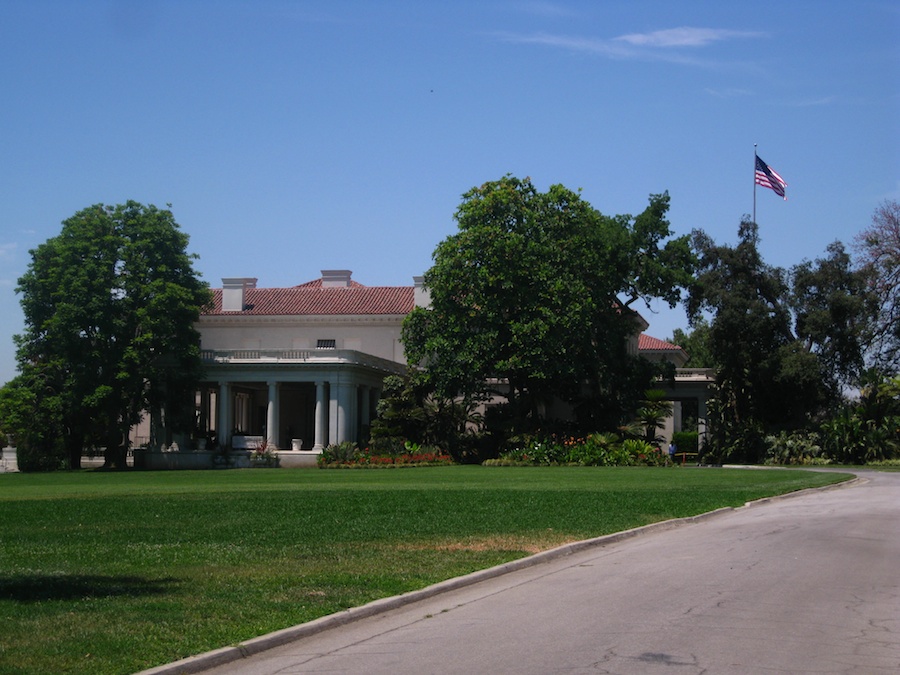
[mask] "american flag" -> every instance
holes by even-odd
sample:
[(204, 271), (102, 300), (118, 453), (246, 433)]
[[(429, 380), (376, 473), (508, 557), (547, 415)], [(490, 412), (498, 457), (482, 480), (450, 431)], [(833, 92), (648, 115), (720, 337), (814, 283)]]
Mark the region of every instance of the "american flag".
[(786, 199), (785, 189), (787, 184), (782, 177), (757, 156), (755, 168), (755, 184), (771, 189), (782, 198)]

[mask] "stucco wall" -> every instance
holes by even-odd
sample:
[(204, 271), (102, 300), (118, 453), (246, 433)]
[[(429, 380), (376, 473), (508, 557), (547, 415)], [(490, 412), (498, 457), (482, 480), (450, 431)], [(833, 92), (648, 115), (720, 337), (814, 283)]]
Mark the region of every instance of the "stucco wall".
[(335, 349), (349, 349), (400, 363), (406, 363), (400, 338), (402, 319), (398, 317), (395, 321), (348, 317), (317, 317), (317, 321), (266, 320), (266, 317), (245, 317), (227, 322), (222, 320), (203, 317), (199, 323), (202, 349), (218, 350), (241, 349), (315, 349), (318, 340), (335, 340)]

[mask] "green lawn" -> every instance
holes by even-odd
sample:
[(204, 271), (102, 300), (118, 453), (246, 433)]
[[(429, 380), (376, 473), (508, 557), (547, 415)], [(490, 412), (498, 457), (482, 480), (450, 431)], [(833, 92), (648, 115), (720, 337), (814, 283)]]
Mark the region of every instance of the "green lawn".
[(233, 471), (22, 474), (0, 474), (0, 674), (49, 673), (130, 673), (500, 563), (564, 543), (676, 517), (693, 515), (765, 496), (843, 480), (847, 475), (798, 471), (671, 468), (517, 468), (439, 467), (390, 470), (237, 470)]

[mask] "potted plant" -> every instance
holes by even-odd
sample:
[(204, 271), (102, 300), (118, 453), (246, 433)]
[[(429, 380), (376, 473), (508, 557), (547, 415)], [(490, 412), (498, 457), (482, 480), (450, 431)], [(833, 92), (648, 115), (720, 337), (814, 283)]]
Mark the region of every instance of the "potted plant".
[(250, 460), (251, 466), (258, 467), (278, 467), (280, 463), (276, 446), (272, 443), (266, 440), (259, 441), (251, 451)]

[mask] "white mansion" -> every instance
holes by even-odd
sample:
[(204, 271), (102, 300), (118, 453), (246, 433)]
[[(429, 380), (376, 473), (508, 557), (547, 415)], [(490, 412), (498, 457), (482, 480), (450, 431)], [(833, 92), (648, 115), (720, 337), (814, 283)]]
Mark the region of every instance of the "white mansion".
[[(414, 286), (369, 287), (352, 280), (350, 270), (323, 270), (321, 278), (291, 288), (258, 288), (256, 278), (224, 278), (220, 289), (212, 289), (214, 303), (201, 314), (198, 324), (206, 379), (196, 396), (196, 417), (200, 437), (214, 435), (220, 447), (246, 448), (253, 442), (266, 441), (275, 445), (288, 464), (309, 463), (327, 444), (366, 439), (385, 376), (405, 373), (406, 362), (400, 337), (403, 319), (416, 306), (427, 306), (429, 299), (420, 277), (414, 278)], [(680, 347), (638, 332), (632, 337), (631, 351), (651, 360), (666, 360), (677, 366), (675, 385), (666, 388), (675, 405), (675, 415), (667, 422), (666, 435), (680, 429), (680, 401), (696, 401), (697, 418), (705, 419), (706, 391), (711, 378), (709, 371), (681, 368), (688, 356)], [(640, 332), (649, 326), (639, 317)]]

